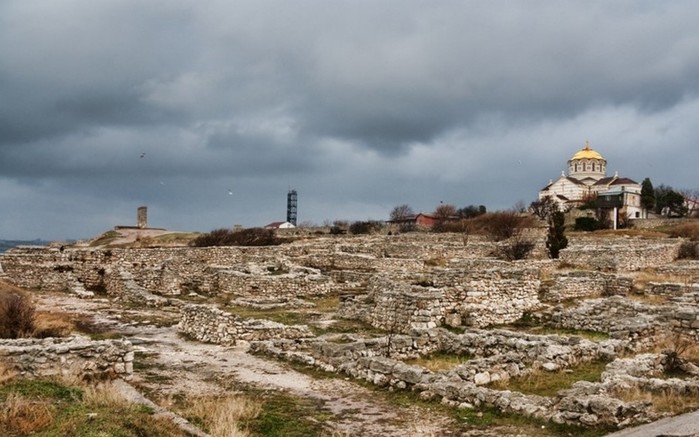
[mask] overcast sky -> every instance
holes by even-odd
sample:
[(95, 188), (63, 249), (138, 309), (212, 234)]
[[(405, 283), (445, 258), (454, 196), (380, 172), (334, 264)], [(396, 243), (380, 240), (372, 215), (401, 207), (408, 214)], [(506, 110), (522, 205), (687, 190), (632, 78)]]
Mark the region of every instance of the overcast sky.
[(644, 177), (677, 188), (699, 188), (699, 1), (656, 1), (512, 1), (234, 0), (0, 0), (0, 239), (73, 239), (94, 237), (116, 225), (135, 225), (138, 206), (148, 206), (149, 225), (176, 230), (207, 231), (236, 224), (254, 227), (285, 219), (287, 190), (298, 190), (298, 222), (386, 219), (392, 207), (406, 202), (416, 211), (432, 211), (441, 201), (459, 206), (485, 204), (490, 211), (534, 200), (539, 190), (566, 169), (566, 162), (587, 141), (608, 160), (608, 170), (641, 182)]

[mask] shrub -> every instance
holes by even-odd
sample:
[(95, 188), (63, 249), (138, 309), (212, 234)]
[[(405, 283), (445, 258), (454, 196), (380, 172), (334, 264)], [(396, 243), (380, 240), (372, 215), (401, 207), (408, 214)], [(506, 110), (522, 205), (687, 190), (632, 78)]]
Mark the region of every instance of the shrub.
[(535, 246), (534, 242), (526, 240), (520, 238), (516, 238), (511, 242), (509, 242), (500, 247), (499, 250), (500, 255), (505, 259), (509, 261), (520, 260), (526, 258)]
[(694, 241), (699, 241), (699, 222), (694, 222), (690, 223), (685, 223), (672, 227), (669, 231), (670, 237), (677, 237), (688, 238)]
[(453, 233), (476, 234), (486, 235), (496, 241), (502, 241), (517, 235), (523, 229), (535, 226), (535, 221), (533, 216), (520, 214), (513, 211), (497, 211), (499, 212), (484, 213), (475, 217), (457, 220), (441, 221), (437, 222), (432, 228), (433, 232), (445, 233), (448, 232)]
[(487, 213), (474, 219), (481, 224), (484, 232), (496, 241), (500, 241), (505, 240), (514, 236), (521, 230), (528, 227), (532, 227), (534, 223), (532, 216), (519, 214), (513, 211), (505, 211), (501, 212)]
[(399, 232), (402, 233), (406, 233), (413, 232), (417, 231), (417, 225), (414, 223), (403, 223), (399, 225)]
[(29, 298), (12, 294), (7, 294), (0, 301), (0, 338), (6, 338), (13, 339), (27, 337), (32, 335), (34, 331), (34, 323), (35, 311), (34, 306)]
[(349, 226), (349, 230), (351, 234), (357, 235), (364, 234), (369, 234), (380, 231), (383, 226), (381, 222), (375, 221), (355, 221)]
[(591, 232), (600, 229), (600, 224), (598, 220), (592, 217), (580, 217), (575, 219), (575, 230)]
[(557, 211), (550, 214), (548, 218), (549, 225), (546, 242), (546, 246), (552, 259), (556, 259), (559, 258), (560, 249), (561, 250), (568, 246), (568, 240), (565, 234), (565, 218), (563, 212)]
[(444, 221), (442, 220), (438, 221), (432, 226), (431, 231), (437, 233), (459, 233), (463, 232), (464, 228), (464, 223), (468, 220), (461, 220), (455, 221)]
[(241, 230), (235, 231), (227, 229), (218, 229), (202, 235), (191, 241), (190, 246), (197, 247), (224, 246), (262, 246), (279, 245), (284, 241), (276, 237), (273, 229), (253, 228), (249, 228)]
[(699, 243), (691, 241), (686, 241), (681, 244), (678, 252), (677, 259), (699, 259)]

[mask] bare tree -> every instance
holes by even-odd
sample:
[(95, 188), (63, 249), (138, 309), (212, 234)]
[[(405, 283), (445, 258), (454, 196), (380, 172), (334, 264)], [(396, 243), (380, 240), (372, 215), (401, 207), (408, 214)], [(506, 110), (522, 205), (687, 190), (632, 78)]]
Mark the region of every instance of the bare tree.
[(401, 221), (415, 215), (413, 209), (407, 204), (402, 204), (394, 207), (389, 216), (391, 221)]
[(692, 217), (699, 213), (699, 189), (682, 189), (677, 191), (684, 197), (685, 203), (687, 210), (686, 217)]
[(454, 205), (450, 204), (441, 204), (435, 209), (434, 214), (438, 220), (444, 221), (452, 219), (457, 217), (457, 209)]
[(516, 212), (519, 213), (523, 213), (527, 212), (527, 207), (524, 201), (520, 200), (514, 204), (512, 209)]
[(538, 217), (543, 220), (547, 220), (553, 213), (559, 211), (558, 203), (550, 196), (545, 196), (543, 199), (534, 201), (530, 204), (530, 210)]

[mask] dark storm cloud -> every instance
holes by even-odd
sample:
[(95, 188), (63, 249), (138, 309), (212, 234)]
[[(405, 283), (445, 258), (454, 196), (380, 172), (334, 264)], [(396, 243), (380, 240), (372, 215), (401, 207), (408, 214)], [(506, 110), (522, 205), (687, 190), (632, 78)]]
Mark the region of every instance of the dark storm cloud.
[[(337, 218), (382, 218), (394, 204), (407, 202), (426, 211), (442, 200), (460, 205), (486, 203), (492, 208), (508, 207), (518, 200), (531, 201), (543, 184), (559, 174), (567, 159), (588, 139), (621, 171), (639, 180), (647, 175), (680, 186), (692, 184), (694, 145), (699, 79), (699, 34), (695, 21), (699, 7), (692, 1), (661, 2), (621, 1), (466, 1), (281, 1), (247, 2), (216, 0), (203, 4), (182, 0), (105, 0), (7, 0), (0, 5), (0, 199), (8, 208), (22, 209), (30, 220), (6, 212), (0, 224), (0, 234), (34, 238), (45, 228), (45, 216), (90, 216), (90, 221), (61, 220), (53, 235), (90, 235), (132, 215), (122, 210), (144, 203), (179, 228), (201, 229), (237, 221), (250, 225), (278, 219), (288, 187), (299, 189), (300, 216), (314, 221)], [(683, 158), (670, 165), (665, 150)]]

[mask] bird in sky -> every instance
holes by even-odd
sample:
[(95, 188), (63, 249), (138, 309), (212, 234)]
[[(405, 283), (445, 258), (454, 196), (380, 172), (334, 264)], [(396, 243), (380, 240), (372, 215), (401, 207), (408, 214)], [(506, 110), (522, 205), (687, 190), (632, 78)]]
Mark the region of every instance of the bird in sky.
[(229, 189), (228, 191), (228, 195), (232, 196), (233, 194), (232, 190)]
[(140, 158), (144, 158), (146, 155), (146, 153), (144, 152), (140, 154)]

